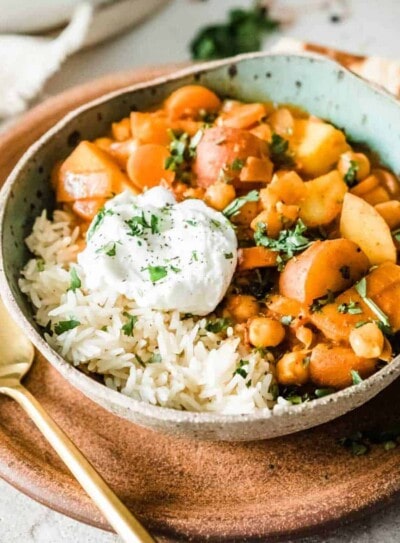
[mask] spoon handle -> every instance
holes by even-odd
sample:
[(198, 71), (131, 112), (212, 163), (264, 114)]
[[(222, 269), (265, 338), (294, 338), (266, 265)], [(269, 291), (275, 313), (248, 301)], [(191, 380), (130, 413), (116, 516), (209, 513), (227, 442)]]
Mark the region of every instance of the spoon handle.
[(63, 431), (47, 413), (41, 405), (27, 389), (21, 385), (0, 387), (0, 391), (16, 400), (32, 420), (72, 473), (106, 518), (110, 524), (126, 543), (155, 543), (155, 541), (147, 531), (118, 498), (99, 474)]

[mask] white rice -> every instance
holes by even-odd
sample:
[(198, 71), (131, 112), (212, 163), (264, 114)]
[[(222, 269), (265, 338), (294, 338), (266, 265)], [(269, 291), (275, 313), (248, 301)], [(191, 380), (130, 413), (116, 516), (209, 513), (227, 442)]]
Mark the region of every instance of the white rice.
[[(77, 327), (59, 334), (44, 334), (48, 343), (72, 364), (88, 371), (102, 375), (106, 385), (133, 398), (157, 405), (186, 410), (228, 413), (247, 413), (262, 408), (269, 411), (281, 404), (273, 395), (274, 381), (271, 371), (272, 355), (246, 349), (230, 327), (225, 333), (215, 334), (206, 330), (207, 319), (181, 318), (178, 312), (161, 312), (137, 307), (134, 302), (113, 292), (112, 286), (107, 290), (89, 292), (85, 287), (85, 279), (83, 271), (76, 262), (76, 255), (81, 249), (79, 228), (73, 226), (72, 216), (62, 211), (55, 211), (53, 220), (49, 220), (45, 211), (36, 220), (31, 234), (26, 240), (26, 244), (35, 257), (29, 261), (21, 273), (20, 288), (28, 296), (34, 307), (38, 324), (52, 331), (57, 323), (74, 319), (80, 323)], [(126, 312), (137, 318), (132, 336), (125, 335), (122, 328), (127, 322)], [(70, 270), (74, 266), (81, 281), (81, 287), (74, 291), (68, 290), (71, 281)], [(245, 377), (235, 372), (241, 362)]]

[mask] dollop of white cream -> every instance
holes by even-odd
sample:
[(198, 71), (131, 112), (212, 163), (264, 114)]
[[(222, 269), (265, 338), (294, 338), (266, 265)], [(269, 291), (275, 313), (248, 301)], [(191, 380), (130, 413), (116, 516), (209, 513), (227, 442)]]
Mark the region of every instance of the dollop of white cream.
[(230, 223), (223, 214), (210, 208), (202, 200), (192, 199), (177, 203), (171, 192), (161, 187), (154, 187), (138, 197), (127, 191), (109, 200), (102, 211), (93, 220), (87, 235), (87, 247), (78, 255), (78, 261), (84, 271), (88, 289), (109, 289), (136, 301), (139, 306), (162, 310), (176, 310), (202, 316), (213, 311), (226, 293), (237, 265), (237, 241), (235, 233)]

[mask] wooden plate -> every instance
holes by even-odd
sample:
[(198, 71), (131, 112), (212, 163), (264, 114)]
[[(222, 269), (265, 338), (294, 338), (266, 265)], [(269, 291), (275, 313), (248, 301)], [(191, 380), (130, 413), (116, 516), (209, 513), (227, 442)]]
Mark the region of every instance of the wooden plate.
[[(400, 448), (385, 451), (381, 445), (374, 445), (366, 456), (352, 456), (337, 440), (356, 431), (389, 428), (400, 419), (400, 382), (395, 383), (366, 405), (338, 420), (302, 433), (269, 441), (246, 443), (211, 443), (172, 438), (140, 428), (107, 412), (89, 400), (63, 380), (53, 367), (38, 354), (36, 363), (27, 380), (27, 386), (94, 464), (122, 499), (162, 541), (177, 541), (185, 537), (203, 541), (207, 537), (212, 541), (266, 539), (282, 539), (323, 529), (354, 517), (391, 498), (400, 489)], [(106, 529), (110, 529), (88, 498), (19, 407), (12, 400), (0, 397), (0, 476), (39, 502), (79, 520)], [(26, 147), (70, 109), (96, 96), (124, 85), (157, 76), (172, 69), (168, 67), (115, 75), (69, 91), (42, 104), (23, 117), (18, 124), (0, 138), (0, 177), (2, 181)]]

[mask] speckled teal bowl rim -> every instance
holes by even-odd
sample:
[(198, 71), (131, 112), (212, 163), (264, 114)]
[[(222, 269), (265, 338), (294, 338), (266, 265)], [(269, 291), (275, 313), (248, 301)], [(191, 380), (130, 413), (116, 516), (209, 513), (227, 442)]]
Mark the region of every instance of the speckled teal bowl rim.
[[(16, 180), (29, 159), (51, 139), (70, 121), (92, 107), (102, 104), (113, 98), (132, 91), (143, 89), (173, 81), (219, 67), (238, 65), (248, 59), (264, 57), (308, 58), (310, 62), (330, 64), (338, 73), (361, 80), (361, 78), (335, 62), (315, 54), (251, 53), (222, 60), (205, 63), (180, 70), (170, 75), (126, 87), (106, 94), (72, 111), (64, 117), (29, 148), (16, 165), (3, 186), (0, 195), (0, 293), (7, 308), (12, 316), (25, 332), (36, 347), (69, 383), (91, 398), (102, 396), (105, 401), (128, 411), (167, 423), (188, 423), (195, 426), (210, 425), (241, 425), (263, 420), (267, 425), (270, 418), (302, 418), (303, 413), (313, 410), (321, 410), (322, 420), (305, 426), (299, 426), (298, 430), (308, 428), (335, 418), (361, 405), (373, 397), (400, 375), (400, 356), (396, 357), (392, 362), (361, 383), (321, 398), (295, 405), (280, 406), (279, 410), (273, 413), (268, 409), (262, 408), (250, 413), (238, 414), (222, 414), (218, 412), (196, 412), (179, 410), (154, 405), (134, 399), (111, 389), (89, 377), (70, 364), (51, 348), (40, 334), (32, 326), (17, 303), (11, 291), (4, 269), (4, 257), (2, 244), (4, 219), (6, 212), (6, 206)], [(400, 104), (395, 97), (381, 87), (362, 80), (364, 84), (368, 86), (384, 100), (390, 100), (399, 108)], [(324, 416), (324, 407), (331, 406), (329, 410), (352, 396), (351, 407), (334, 415)], [(108, 406), (112, 412), (117, 412), (113, 407)], [(289, 432), (284, 431), (278, 436)]]

